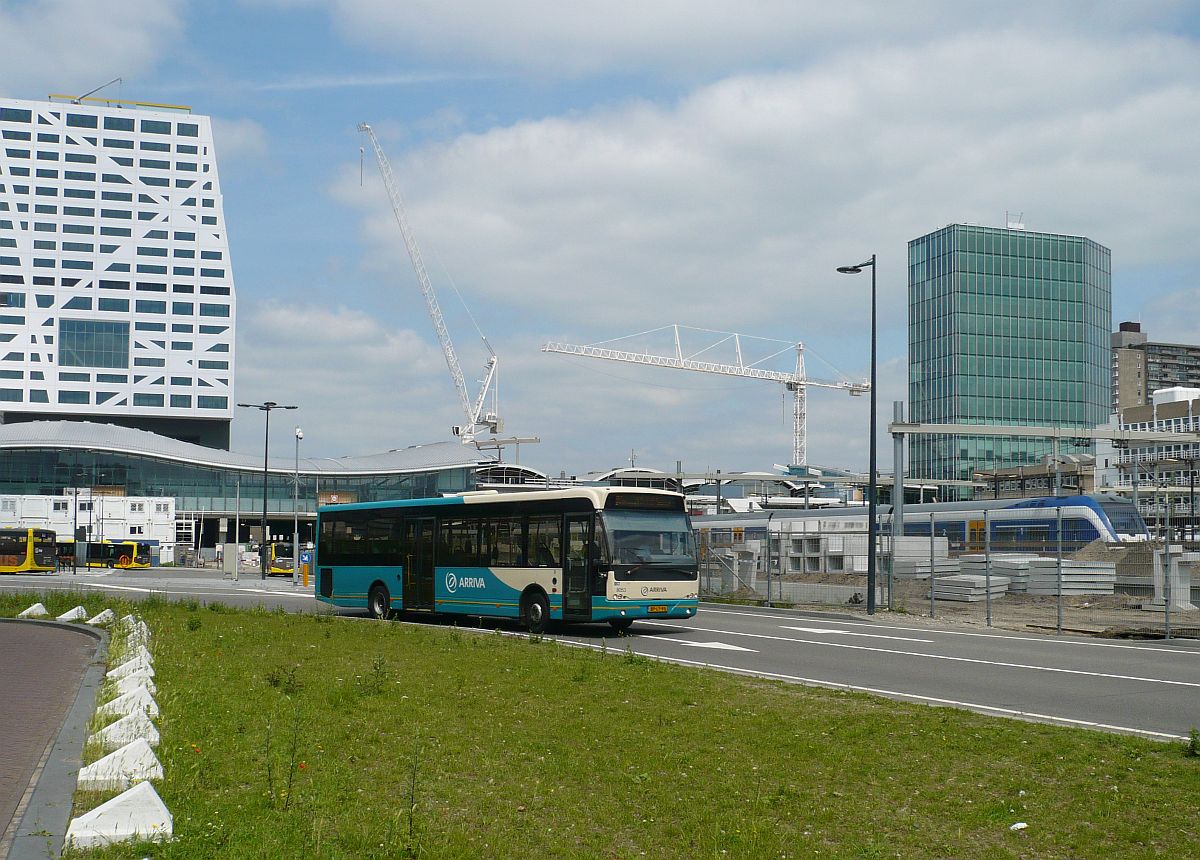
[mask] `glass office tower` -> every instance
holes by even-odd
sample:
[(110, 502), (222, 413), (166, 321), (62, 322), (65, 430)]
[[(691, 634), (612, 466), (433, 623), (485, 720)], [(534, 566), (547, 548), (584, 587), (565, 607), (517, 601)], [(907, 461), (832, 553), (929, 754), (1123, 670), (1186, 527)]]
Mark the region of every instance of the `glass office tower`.
[[(1111, 407), (1111, 250), (1085, 237), (953, 224), (909, 242), (909, 396), (911, 421), (935, 423), (1038, 425), (1091, 428), (1105, 423)], [(915, 478), (971, 480), (975, 470), (1005, 469), (1038, 462), (1053, 451), (1050, 440), (973, 436), (910, 436), (910, 473)], [(1092, 453), (1091, 442), (1062, 441), (1059, 454)], [(944, 498), (970, 497), (966, 492), (942, 494)]]

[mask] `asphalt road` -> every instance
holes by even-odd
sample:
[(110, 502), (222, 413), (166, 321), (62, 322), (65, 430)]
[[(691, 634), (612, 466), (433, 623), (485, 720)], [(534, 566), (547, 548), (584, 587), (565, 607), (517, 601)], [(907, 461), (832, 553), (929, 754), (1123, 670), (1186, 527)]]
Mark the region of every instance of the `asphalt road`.
[[(583, 647), (618, 647), (656, 658), (793, 682), (859, 690), (905, 700), (966, 708), (984, 713), (1163, 738), (1181, 738), (1200, 723), (1200, 640), (1115, 642), (1084, 637), (1028, 634), (879, 615), (874, 617), (713, 605), (705, 605), (696, 619), (676, 622), (637, 622), (617, 646), (608, 625), (575, 625), (552, 632), (558, 639)], [(153, 593), (175, 599), (217, 601), (236, 606), (281, 606), (290, 611), (313, 611), (318, 605), (310, 591), (279, 578), (261, 581), (256, 571), (235, 581), (220, 579), (219, 572), (174, 569), (107, 574), (58, 575), (51, 577), (3, 577), (0, 589), (59, 588), (104, 591), (132, 599)], [(513, 623), (487, 620), (482, 625), (518, 633)]]

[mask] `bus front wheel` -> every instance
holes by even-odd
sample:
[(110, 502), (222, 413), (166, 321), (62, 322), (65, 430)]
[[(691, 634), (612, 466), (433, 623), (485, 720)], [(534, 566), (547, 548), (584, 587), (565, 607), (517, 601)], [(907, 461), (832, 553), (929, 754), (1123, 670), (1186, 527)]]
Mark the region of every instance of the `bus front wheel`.
[(545, 595), (539, 591), (535, 591), (526, 595), (522, 607), (522, 620), (524, 624), (531, 633), (540, 634), (545, 631), (550, 613), (549, 603)]
[(377, 582), (370, 590), (368, 597), (368, 608), (371, 616), (376, 619), (384, 620), (390, 617), (391, 613), (390, 600), (390, 595), (386, 586)]
[(616, 619), (610, 619), (608, 622), (615, 631), (620, 632), (628, 631), (634, 621), (629, 618), (618, 618)]

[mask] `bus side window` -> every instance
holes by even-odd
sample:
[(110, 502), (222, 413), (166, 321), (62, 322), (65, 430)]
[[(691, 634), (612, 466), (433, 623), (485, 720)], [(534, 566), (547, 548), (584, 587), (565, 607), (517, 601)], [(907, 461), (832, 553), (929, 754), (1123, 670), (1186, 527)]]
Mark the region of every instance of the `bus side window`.
[(550, 516), (534, 516), (529, 518), (529, 543), (532, 566), (543, 567), (560, 567), (561, 551), (561, 524), (559, 516)]

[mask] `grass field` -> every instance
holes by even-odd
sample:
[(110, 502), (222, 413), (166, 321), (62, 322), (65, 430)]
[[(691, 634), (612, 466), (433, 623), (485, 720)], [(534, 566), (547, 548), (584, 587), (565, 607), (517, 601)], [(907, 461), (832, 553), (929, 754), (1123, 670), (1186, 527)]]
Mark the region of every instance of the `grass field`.
[[(176, 818), (174, 843), (111, 849), (98, 857), (388, 857), (778, 858), (837, 857), (1195, 857), (1200, 843), (1200, 758), (1186, 756), (1183, 745), (988, 718), (960, 711), (903, 704), (864, 695), (788, 686), (651, 662), (614, 647), (606, 653), (461, 629), (148, 602), (138, 609), (153, 631), (165, 773), (159, 792)], [(76, 595), (44, 598), (52, 612), (82, 602), (93, 612), (109, 604)], [(0, 614), (13, 615), (33, 600), (0, 597)], [(102, 798), (78, 798), (83, 807)]]

